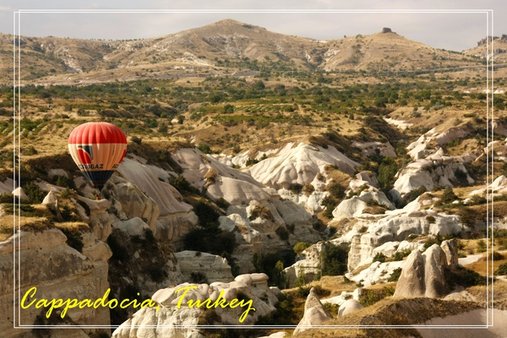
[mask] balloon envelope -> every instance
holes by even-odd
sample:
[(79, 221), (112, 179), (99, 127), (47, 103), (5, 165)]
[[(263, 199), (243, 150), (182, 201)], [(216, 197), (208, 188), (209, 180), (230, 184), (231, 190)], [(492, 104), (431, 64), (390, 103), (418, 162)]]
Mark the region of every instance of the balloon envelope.
[(85, 177), (96, 187), (100, 190), (111, 176), (126, 155), (127, 144), (127, 140), (125, 135), (121, 129), (112, 124), (104, 122), (91, 122), (80, 125), (71, 131), (68, 141), (68, 149), (74, 161)]

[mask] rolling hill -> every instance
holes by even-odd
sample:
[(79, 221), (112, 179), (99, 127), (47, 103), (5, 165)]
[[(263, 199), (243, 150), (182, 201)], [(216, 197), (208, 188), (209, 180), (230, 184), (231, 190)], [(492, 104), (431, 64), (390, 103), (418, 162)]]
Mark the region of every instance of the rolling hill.
[[(228, 19), (204, 26), (157, 38), (129, 40), (90, 40), (50, 37), (21, 37), (19, 42), (21, 49), (21, 78), (43, 84), (108, 82), (114, 80), (131, 80), (143, 78), (176, 78), (192, 76), (202, 77), (214, 74), (233, 74), (239, 70), (257, 71), (260, 64), (271, 69), (301, 71), (321, 70), (330, 72), (337, 71), (410, 71), (446, 68), (460, 68), (480, 65), (480, 53), (464, 53), (438, 49), (406, 38), (385, 27), (382, 32), (369, 35), (358, 35), (335, 40), (322, 41), (270, 32), (264, 28)], [(1, 82), (10, 82), (12, 68), (12, 35), (0, 35)]]

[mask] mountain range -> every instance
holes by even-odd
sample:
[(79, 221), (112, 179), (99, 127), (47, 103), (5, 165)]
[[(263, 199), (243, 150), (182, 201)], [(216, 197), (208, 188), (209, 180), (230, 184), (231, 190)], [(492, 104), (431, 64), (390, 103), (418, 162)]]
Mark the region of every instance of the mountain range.
[[(99, 40), (52, 37), (20, 37), (18, 42), (21, 52), (21, 78), (45, 84), (106, 82), (112, 80), (129, 80), (143, 78), (179, 77), (189, 73), (199, 76), (206, 76), (216, 73), (222, 74), (230, 72), (234, 74), (239, 69), (258, 69), (260, 64), (276, 69), (296, 71), (326, 71), (330, 72), (357, 71), (407, 71), (471, 67), (481, 66), (485, 48), (484, 44), (463, 52), (457, 52), (435, 48), (406, 38), (387, 28), (378, 33), (367, 35), (358, 35), (325, 41), (271, 32), (264, 28), (228, 19), (205, 26), (155, 38), (128, 40)], [(12, 35), (0, 34), (0, 72), (3, 82), (9, 83), (12, 71)], [(502, 37), (499, 42), (506, 44)]]

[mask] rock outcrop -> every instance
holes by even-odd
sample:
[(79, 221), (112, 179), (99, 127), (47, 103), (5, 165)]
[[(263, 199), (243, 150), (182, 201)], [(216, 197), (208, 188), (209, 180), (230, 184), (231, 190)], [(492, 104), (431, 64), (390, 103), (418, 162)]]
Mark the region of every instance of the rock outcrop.
[(226, 258), (221, 257), (221, 256), (203, 252), (187, 250), (179, 252), (175, 253), (181, 272), (183, 275), (185, 280), (196, 282), (198, 282), (193, 280), (198, 278), (201, 276), (205, 278), (209, 281), (222, 282), (231, 282), (234, 278), (231, 272), (231, 268), (228, 263)]
[(10, 178), (8, 178), (3, 181), (0, 181), (0, 194), (11, 194), (14, 188), (14, 181)]
[(111, 195), (119, 202), (114, 205), (121, 219), (131, 218), (135, 216), (142, 217), (150, 227), (158, 239), (171, 241), (177, 248), (183, 236), (197, 225), (197, 218), (190, 205), (184, 202), (181, 194), (169, 183), (170, 173), (158, 167), (141, 163), (135, 160), (126, 158), (117, 170), (122, 177), (115, 174), (111, 180)]
[(312, 288), (309, 293), (306, 300), (304, 310), (304, 314), (302, 318), (294, 331), (293, 335), (297, 335), (302, 332), (312, 329), (312, 326), (317, 325), (322, 325), (326, 321), (332, 318), (332, 317), (325, 309), (316, 294), (314, 288)]
[(349, 271), (353, 271), (358, 267), (366, 265), (371, 263), (374, 256), (374, 249), (388, 242), (401, 241), (406, 239), (411, 235), (417, 235), (450, 236), (458, 234), (466, 229), (465, 228), (458, 216), (441, 213), (423, 207), (427, 195), (423, 194), (402, 209), (388, 211), (378, 219), (359, 219), (352, 230), (346, 235), (350, 240), (350, 249), (348, 259), (348, 267)]
[[(449, 251), (450, 257), (448, 257), (440, 245), (434, 244), (423, 253), (418, 250), (414, 250), (408, 257), (403, 265), (400, 277), (397, 283), (394, 296), (407, 298), (418, 297), (424, 297), (435, 298), (442, 297), (451, 291), (449, 286), (446, 281), (446, 271), (449, 267), (448, 262), (453, 262), (457, 261), (457, 251)], [(447, 250), (454, 245), (447, 241), (441, 244)]]
[(475, 182), (468, 174), (468, 172), (463, 163), (463, 159), (458, 157), (444, 156), (439, 153), (423, 159), (420, 159), (410, 163), (398, 173), (397, 178), (394, 184), (393, 193), (403, 196), (405, 194), (419, 188), (423, 188), (427, 191), (431, 191), (438, 188), (452, 187), (455, 185), (467, 185)]
[(353, 174), (355, 169), (358, 164), (347, 157), (332, 146), (325, 148), (303, 143), (295, 144), (289, 143), (272, 156), (252, 166), (249, 171), (256, 180), (275, 189), (288, 188), (293, 184), (297, 183), (302, 185), (309, 184), (315, 179), (318, 174), (325, 174), (325, 168), (328, 166), (335, 166), (342, 171), (349, 174)]
[[(203, 333), (195, 325), (217, 324), (240, 325), (239, 318), (248, 307), (224, 308), (219, 307), (210, 309), (193, 307), (188, 307), (186, 301), (199, 299), (203, 300), (209, 298), (214, 301), (219, 297), (220, 291), (224, 290), (224, 298), (229, 302), (235, 298), (252, 300), (255, 311), (248, 312), (243, 324), (248, 325), (254, 324), (260, 317), (269, 315), (276, 310), (275, 306), (278, 302), (280, 291), (276, 288), (268, 287), (268, 278), (266, 274), (256, 274), (238, 275), (233, 282), (227, 283), (216, 282), (209, 284), (191, 284), (185, 283), (172, 288), (158, 290), (152, 297), (161, 307), (158, 311), (154, 308), (147, 308), (139, 310), (130, 318), (116, 329), (113, 333), (114, 338), (145, 338), (157, 336), (163, 337), (190, 338), (204, 337)], [(182, 294), (181, 287), (195, 287), (187, 292), (180, 308), (176, 308)]]
[(300, 253), (301, 258), (292, 265), (284, 269), (284, 273), (286, 280), (287, 288), (294, 287), (301, 281), (305, 284), (321, 277), (321, 254), (324, 244), (322, 241), (307, 248)]
[[(95, 299), (102, 297), (109, 286), (108, 279), (108, 265), (107, 261), (112, 254), (108, 247), (95, 241), (91, 233), (83, 238), (83, 249), (82, 253), (66, 244), (67, 237), (58, 229), (48, 229), (37, 233), (22, 231), (5, 241), (0, 243), (0, 279), (3, 281), (0, 286), (0, 328), (2, 336), (9, 337), (26, 336), (26, 331), (13, 329), (12, 307), (13, 283), (13, 242), (20, 240), (17, 249), (20, 273), (16, 281), (20, 286), (22, 295), (33, 286), (37, 287), (36, 298), (73, 298), (82, 299), (86, 298)], [(96, 309), (70, 309), (67, 316), (62, 322), (70, 322), (86, 325), (110, 325), (109, 309), (103, 307)], [(34, 307), (21, 310), (20, 324), (33, 325), (37, 318), (43, 311)], [(60, 317), (54, 315), (52, 319), (58, 321)]]
[(345, 316), (353, 313), (363, 308), (363, 307), (357, 300), (353, 299), (348, 299), (342, 304), (340, 306), (338, 310), (338, 315), (341, 316)]

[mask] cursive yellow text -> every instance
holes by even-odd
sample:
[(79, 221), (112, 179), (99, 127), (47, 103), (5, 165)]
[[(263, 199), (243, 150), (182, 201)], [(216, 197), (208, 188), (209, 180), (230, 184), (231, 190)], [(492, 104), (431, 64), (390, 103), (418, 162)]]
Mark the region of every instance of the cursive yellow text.
[(46, 318), (50, 317), (54, 310), (58, 309), (62, 309), (60, 314), (61, 318), (64, 318), (69, 310), (75, 308), (83, 309), (86, 308), (92, 308), (97, 309), (100, 307), (106, 307), (112, 309), (119, 307), (123, 309), (126, 308), (131, 307), (135, 309), (139, 308), (154, 307), (158, 312), (159, 308), (159, 305), (151, 299), (147, 299), (141, 302), (136, 299), (131, 300), (127, 299), (119, 300), (115, 298), (108, 299), (108, 298), (111, 291), (109, 287), (105, 292), (103, 296), (94, 300), (86, 298), (82, 299), (69, 298), (65, 299), (61, 298), (48, 299), (44, 298), (36, 299), (37, 287), (34, 286), (25, 292), (21, 300), (21, 304), (20, 305), (22, 309), (28, 309), (31, 307), (35, 307), (36, 309), (47, 308), (46, 314)]
[[(239, 307), (242, 308), (247, 307), (242, 313), (239, 318), (239, 322), (243, 323), (250, 311), (257, 311), (253, 306), (253, 300), (251, 299), (246, 300), (244, 299), (239, 300), (238, 298), (234, 298), (229, 302), (224, 298), (225, 290), (221, 290), (219, 295), (216, 300), (213, 301), (210, 297), (203, 300), (198, 299), (194, 300), (191, 299), (187, 300), (186, 305), (190, 308), (199, 308), (204, 307), (208, 309), (216, 308), (220, 307), (224, 309), (228, 307), (232, 309)], [(183, 292), (179, 297), (177, 304), (177, 308), (180, 309), (184, 302), (186, 296), (188, 292), (197, 288), (197, 285), (188, 285), (186, 286), (182, 286), (175, 290), (176, 294), (177, 293)]]

